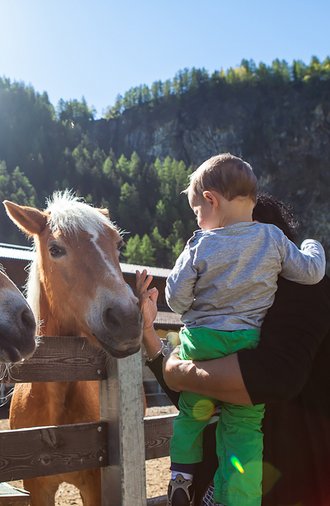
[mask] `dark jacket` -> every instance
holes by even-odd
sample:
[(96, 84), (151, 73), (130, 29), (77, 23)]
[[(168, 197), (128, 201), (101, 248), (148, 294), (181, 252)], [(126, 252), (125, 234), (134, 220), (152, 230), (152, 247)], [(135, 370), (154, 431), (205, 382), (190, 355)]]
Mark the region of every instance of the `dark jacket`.
[[(297, 504), (304, 506), (330, 506), (330, 280), (326, 276), (319, 284), (310, 286), (300, 285), (280, 278), (274, 304), (268, 311), (261, 330), (261, 338), (259, 346), (253, 350), (242, 350), (238, 352), (238, 359), (245, 384), (253, 403), (267, 403), (264, 425), (264, 464), (263, 485), (264, 493), (263, 506), (287, 506)], [(196, 476), (197, 495), (200, 499), (203, 490), (212, 477), (217, 464), (215, 449), (214, 429), (209, 425), (204, 438), (204, 462), (200, 464), (200, 469)], [(163, 379), (162, 370), (162, 356), (149, 365), (159, 382), (174, 404), (178, 403), (179, 394), (168, 389)]]

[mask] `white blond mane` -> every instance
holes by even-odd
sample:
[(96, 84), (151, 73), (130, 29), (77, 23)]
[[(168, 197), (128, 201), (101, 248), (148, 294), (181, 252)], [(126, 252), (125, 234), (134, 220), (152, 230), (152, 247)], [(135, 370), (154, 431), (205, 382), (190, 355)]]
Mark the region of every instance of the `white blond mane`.
[(81, 230), (84, 230), (93, 235), (98, 234), (104, 227), (104, 225), (114, 228), (116, 227), (114, 225), (106, 215), (102, 214), (99, 210), (84, 202), (82, 198), (76, 196), (71, 192), (66, 190), (63, 192), (55, 192), (51, 199), (47, 199), (47, 207), (46, 212), (50, 213), (50, 217), (48, 223), (52, 231), (60, 230), (64, 233), (70, 233)]
[[(53, 232), (59, 230), (64, 233), (74, 233), (82, 230), (86, 231), (95, 237), (107, 226), (120, 231), (108, 217), (100, 212), (99, 210), (84, 202), (82, 198), (76, 196), (71, 192), (67, 190), (63, 192), (54, 192), (53, 196), (46, 201), (47, 205), (46, 212), (50, 214), (48, 224)], [(30, 265), (28, 278), (25, 290), (27, 300), (39, 325), (40, 313), (39, 303), (40, 295), (40, 283), (39, 268), (36, 256)]]

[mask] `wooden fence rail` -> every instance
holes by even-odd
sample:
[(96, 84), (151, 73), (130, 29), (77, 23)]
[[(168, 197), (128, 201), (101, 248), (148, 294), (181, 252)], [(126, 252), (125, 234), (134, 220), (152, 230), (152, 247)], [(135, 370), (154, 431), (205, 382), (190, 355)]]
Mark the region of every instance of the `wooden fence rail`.
[(75, 337), (45, 337), (33, 357), (23, 364), (12, 369), (11, 376), (3, 379), (11, 383), (37, 381), (66, 381), (89, 380), (100, 381), (100, 422), (0, 431), (0, 482), (41, 476), (98, 467), (102, 468), (102, 506), (161, 506), (166, 504), (165, 497), (146, 499), (146, 491), (145, 460), (167, 456), (172, 428), (173, 416), (143, 418), (142, 383), (142, 361), (139, 353), (127, 358), (118, 360), (108, 357), (100, 350), (91, 346), (86, 339)]

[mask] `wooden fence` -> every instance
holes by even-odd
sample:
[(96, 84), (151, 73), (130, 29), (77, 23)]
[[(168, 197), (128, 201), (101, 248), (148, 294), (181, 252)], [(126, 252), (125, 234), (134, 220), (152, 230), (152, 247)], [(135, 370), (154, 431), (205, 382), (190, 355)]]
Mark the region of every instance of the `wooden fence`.
[[(146, 483), (145, 460), (168, 456), (169, 440), (172, 430), (173, 415), (158, 417), (143, 418), (142, 381), (142, 362), (140, 353), (118, 360), (109, 357), (90, 345), (86, 339), (74, 337), (45, 337), (33, 357), (26, 362), (12, 369), (10, 382), (70, 381), (89, 380), (100, 382), (100, 422), (0, 431), (0, 482), (4, 482), (91, 468), (101, 468), (102, 482), (102, 506), (162, 506), (166, 504), (166, 497), (161, 497), (146, 499)], [(5, 504), (0, 495), (0, 505)], [(20, 504), (13, 501), (7, 504)]]

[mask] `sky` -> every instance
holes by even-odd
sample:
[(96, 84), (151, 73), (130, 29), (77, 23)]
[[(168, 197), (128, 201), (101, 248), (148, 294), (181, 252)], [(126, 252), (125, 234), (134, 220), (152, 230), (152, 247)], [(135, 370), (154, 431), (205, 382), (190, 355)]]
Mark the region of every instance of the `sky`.
[(47, 92), (51, 102), (55, 107), (60, 99), (68, 100), (85, 98), (88, 105), (96, 109), (96, 117), (100, 117), (115, 101), (118, 94), (123, 94), (132, 87), (144, 84), (150, 85), (157, 80), (172, 79), (178, 70), (195, 67), (212, 71), (238, 66), (243, 58), (270, 64), (276, 58), (283, 59), (290, 63), (295, 59), (308, 63), (314, 54), (322, 60), (330, 54), (330, 0), (116, 0), (0, 0), (0, 77), (4, 77), (30, 85), (39, 93)]

